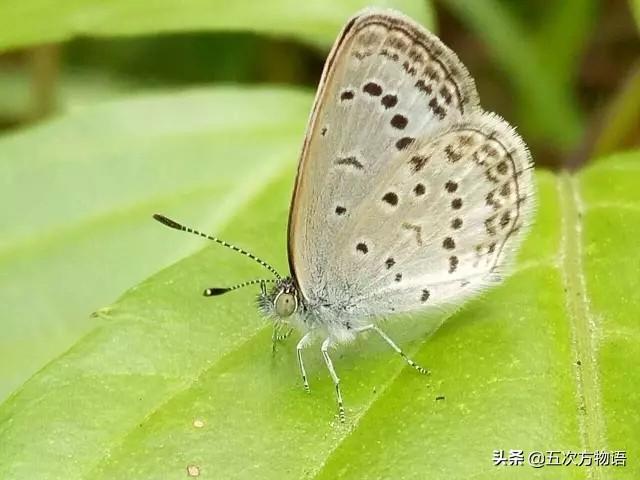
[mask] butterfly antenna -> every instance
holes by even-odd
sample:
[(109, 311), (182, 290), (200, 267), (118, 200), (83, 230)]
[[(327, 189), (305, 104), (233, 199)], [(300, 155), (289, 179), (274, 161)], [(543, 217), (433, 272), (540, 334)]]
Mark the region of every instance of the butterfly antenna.
[(266, 289), (265, 284), (269, 282), (272, 283), (277, 280), (269, 279), (264, 280), (262, 279), (257, 279), (243, 282), (233, 286), (224, 288), (208, 288), (203, 291), (203, 295), (208, 297), (212, 296), (216, 296), (251, 285), (260, 284), (262, 288), (263, 293), (266, 293)]
[(153, 214), (154, 219), (168, 227), (178, 230), (194, 234), (213, 241), (223, 246), (231, 249), (250, 258), (267, 269), (279, 280), (283, 277), (269, 264), (251, 253), (244, 250), (215, 237), (203, 233), (183, 225), (160, 214)]

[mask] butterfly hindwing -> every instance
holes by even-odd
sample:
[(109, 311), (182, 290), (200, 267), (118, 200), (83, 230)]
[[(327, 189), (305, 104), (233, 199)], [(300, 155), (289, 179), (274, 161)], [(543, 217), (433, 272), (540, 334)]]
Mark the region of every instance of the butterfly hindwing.
[[(500, 279), (529, 224), (534, 202), (533, 182), (530, 157), (525, 145), (508, 124), (496, 115), (484, 112), (475, 112), (435, 137), (419, 138), (414, 147), (391, 158), (394, 167), (376, 189), (372, 190), (354, 213), (362, 219), (368, 210), (377, 217), (377, 222), (355, 221), (347, 229), (368, 245), (368, 252), (360, 260), (356, 297), (364, 315), (370, 312), (392, 313), (433, 307), (445, 310), (459, 305), (467, 298)], [(346, 229), (335, 238), (335, 245), (341, 249), (337, 257), (349, 258), (349, 235)]]

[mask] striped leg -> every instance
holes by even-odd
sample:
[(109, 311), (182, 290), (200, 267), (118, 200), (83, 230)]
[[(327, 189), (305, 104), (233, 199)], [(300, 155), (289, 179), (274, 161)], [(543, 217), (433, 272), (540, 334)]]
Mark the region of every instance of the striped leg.
[(283, 334), (278, 335), (276, 339), (278, 341), (283, 341), (287, 339), (291, 334), (293, 332), (293, 328), (290, 327), (287, 331)]
[(331, 360), (328, 353), (328, 349), (331, 345), (331, 339), (329, 336), (322, 344), (321, 351), (326, 364), (335, 386), (340, 420), (343, 424), (345, 421), (345, 413), (341, 391), (339, 386), (340, 380), (336, 373)]
[(304, 335), (298, 343), (296, 348), (297, 352), (297, 357), (300, 370), (302, 376), (303, 384), (305, 391), (309, 392), (310, 391), (306, 373), (302, 357), (302, 351), (309, 343), (312, 336), (312, 331), (309, 331)]
[(285, 333), (281, 333), (284, 324), (280, 323), (274, 323), (272, 335), (272, 353), (274, 354), (276, 353), (277, 343), (286, 340), (290, 336), (294, 329), (290, 327)]
[(418, 371), (423, 374), (428, 374), (429, 371), (416, 363), (405, 354), (390, 337), (387, 336), (380, 328), (373, 324), (372, 324), (359, 328), (357, 332), (363, 332), (367, 331), (372, 330), (378, 333), (385, 341), (385, 342), (399, 354), (400, 354), (407, 363)]

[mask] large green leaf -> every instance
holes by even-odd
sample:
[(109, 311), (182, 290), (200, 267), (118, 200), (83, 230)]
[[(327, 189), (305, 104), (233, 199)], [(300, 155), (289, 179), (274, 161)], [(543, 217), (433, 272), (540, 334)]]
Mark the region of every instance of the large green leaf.
[(188, 0), (184, 1), (166, 0), (133, 1), (129, 0), (60, 0), (53, 2), (49, 0), (3, 0), (0, 4), (0, 50), (41, 43), (65, 40), (80, 35), (134, 35), (167, 32), (219, 30), (227, 31), (244, 30), (278, 36), (295, 37), (307, 42), (325, 47), (331, 43), (343, 22), (358, 10), (371, 4), (398, 8), (425, 25), (433, 25), (432, 11), (427, 0), (331, 0), (314, 0), (301, 2), (296, 0), (272, 0), (268, 2), (260, 2), (253, 0)]
[(0, 333), (0, 400), (96, 325), (96, 319), (86, 317), (91, 311), (111, 302), (125, 289), (200, 246), (196, 238), (186, 238), (172, 249), (166, 249), (166, 236), (150, 226), (149, 217), (158, 207), (186, 216), (192, 221), (216, 229), (235, 217), (235, 212), (266, 186), (267, 182), (295, 164), (311, 102), (311, 94), (292, 90), (223, 88), (148, 96), (112, 102), (89, 109), (82, 109), (52, 122), (0, 139), (0, 203), (4, 206), (0, 221)]
[[(634, 456), (640, 449), (639, 382), (640, 341), (638, 279), (640, 256), (637, 239), (640, 222), (640, 152), (603, 159), (577, 175), (537, 173), (540, 203), (536, 225), (523, 248), (514, 276), (446, 321), (415, 318), (390, 324), (390, 331), (416, 359), (433, 370), (428, 378), (415, 373), (373, 336), (336, 354), (337, 368), (342, 377), (348, 417), (346, 426), (335, 422), (333, 388), (315, 348), (308, 350), (311, 395), (301, 390), (292, 340), (271, 357), (269, 322), (259, 318), (253, 305), (253, 292), (241, 291), (213, 299), (200, 297), (203, 287), (228, 284), (265, 273), (245, 259), (211, 246), (161, 272), (126, 293), (117, 303), (98, 312), (97, 327), (64, 355), (41, 371), (0, 407), (0, 478), (105, 478), (179, 478), (198, 471), (203, 478), (488, 478), (639, 478), (640, 470)], [(218, 231), (222, 236), (252, 250), (285, 271), (285, 227), (293, 170), (286, 169), (244, 207), (232, 210), (234, 220)], [(495, 449), (552, 450), (627, 450), (628, 467), (493, 467), (492, 454)], [(149, 221), (139, 227), (161, 241), (163, 249), (171, 253), (190, 239)], [(132, 258), (143, 253), (140, 245), (120, 245), (122, 258)], [(197, 214), (170, 208), (168, 212), (204, 224)], [(237, 160), (236, 169), (245, 171), (245, 164)], [(160, 201), (149, 208), (166, 208)]]

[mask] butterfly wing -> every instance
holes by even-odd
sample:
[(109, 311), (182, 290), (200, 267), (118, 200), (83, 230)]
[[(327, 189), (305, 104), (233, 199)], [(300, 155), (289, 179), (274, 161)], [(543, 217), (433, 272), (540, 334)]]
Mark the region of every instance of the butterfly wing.
[[(350, 255), (367, 264), (362, 270), (368, 272), (358, 285), (356, 314), (363, 315), (373, 312), (409, 311), (431, 307), (448, 310), (458, 307), (463, 300), (502, 278), (530, 222), (534, 203), (533, 181), (530, 157), (525, 145), (510, 126), (496, 115), (484, 112), (474, 112), (437, 136), (419, 138), (413, 148), (392, 159), (399, 166), (367, 198), (354, 212), (358, 216), (365, 215), (364, 204), (369, 203), (380, 212), (376, 227), (371, 229), (366, 221), (354, 222), (351, 226), (370, 247), (366, 256)], [(349, 249), (348, 236), (343, 233), (336, 237), (336, 245), (343, 249), (338, 256), (346, 256)], [(394, 199), (393, 205), (388, 202), (391, 193)]]
[(326, 309), (340, 317), (359, 317), (450, 305), (488, 284), (517, 245), (523, 227), (528, 221), (532, 203), (530, 157), (522, 141), (504, 121), (480, 110), (473, 80), (455, 54), (430, 33), (405, 16), (391, 11), (369, 10), (353, 18), (341, 33), (326, 63), (308, 129), (298, 171), (289, 220), (289, 260), (293, 276), (309, 309)]

